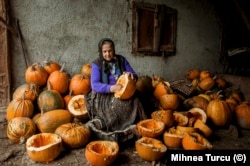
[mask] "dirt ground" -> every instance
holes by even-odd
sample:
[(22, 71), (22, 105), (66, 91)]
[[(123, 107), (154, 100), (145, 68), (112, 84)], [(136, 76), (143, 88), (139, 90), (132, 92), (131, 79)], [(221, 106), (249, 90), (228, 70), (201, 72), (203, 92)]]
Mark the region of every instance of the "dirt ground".
[[(25, 145), (23, 144), (16, 144), (9, 141), (6, 135), (6, 129), (7, 123), (5, 117), (5, 113), (1, 111), (0, 116), (0, 137), (1, 141), (0, 146), (0, 165), (3, 166), (16, 166), (14, 165), (23, 166), (34, 165), (41, 166), (45, 165), (52, 166), (68, 165), (72, 166), (85, 165), (90, 165), (85, 158), (84, 153), (85, 153), (84, 148), (79, 148), (79, 149), (63, 151), (60, 156), (53, 161), (47, 164), (41, 163), (37, 163), (30, 159), (26, 152)], [(246, 150), (250, 150), (250, 130), (237, 130), (232, 126), (227, 129), (220, 129), (214, 130), (213, 136), (208, 139), (212, 143), (214, 150), (225, 150), (223, 149), (231, 150), (235, 149), (239, 150), (242, 149)], [(135, 139), (134, 139), (120, 145), (120, 149), (119, 154), (113, 165), (122, 166), (128, 165), (135, 166), (146, 166), (159, 165), (157, 166), (165, 165), (165, 157), (160, 161), (156, 163), (149, 162), (144, 160), (140, 157), (138, 155), (135, 149), (134, 142), (135, 144)]]

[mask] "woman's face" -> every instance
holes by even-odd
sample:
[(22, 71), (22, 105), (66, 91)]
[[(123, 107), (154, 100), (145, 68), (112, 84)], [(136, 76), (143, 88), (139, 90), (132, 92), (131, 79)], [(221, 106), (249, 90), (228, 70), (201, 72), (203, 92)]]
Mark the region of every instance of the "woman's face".
[(103, 44), (102, 47), (102, 52), (103, 58), (107, 61), (111, 61), (113, 59), (114, 55), (114, 50), (110, 44)]

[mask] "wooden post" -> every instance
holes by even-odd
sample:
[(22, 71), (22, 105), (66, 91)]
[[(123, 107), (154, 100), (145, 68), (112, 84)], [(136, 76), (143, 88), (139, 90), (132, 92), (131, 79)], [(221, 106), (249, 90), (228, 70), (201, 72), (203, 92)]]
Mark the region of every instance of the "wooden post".
[[(2, 22), (0, 24), (0, 111), (5, 110), (10, 100), (10, 82), (9, 63), (9, 58), (8, 39), (8, 30), (6, 25)], [(7, 1), (5, 0), (0, 0), (0, 15), (1, 19), (7, 22), (7, 10), (6, 4), (7, 6)]]

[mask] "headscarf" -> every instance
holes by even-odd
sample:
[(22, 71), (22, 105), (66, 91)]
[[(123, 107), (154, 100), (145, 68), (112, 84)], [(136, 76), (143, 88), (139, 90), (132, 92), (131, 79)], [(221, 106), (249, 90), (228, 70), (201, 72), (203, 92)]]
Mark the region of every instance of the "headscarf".
[(102, 76), (101, 81), (104, 83), (108, 83), (108, 77), (111, 73), (112, 68), (111, 70), (109, 63), (111, 63), (107, 61), (103, 58), (102, 50), (102, 46), (107, 43), (110, 44), (113, 49), (114, 53), (114, 59), (110, 62), (113, 63), (115, 63), (115, 68), (117, 73), (116, 73), (118, 77), (122, 74), (125, 69), (124, 68), (124, 57), (120, 55), (115, 54), (115, 47), (114, 43), (111, 39), (107, 38), (104, 38), (100, 40), (98, 44), (98, 49), (99, 57), (92, 63), (94, 63), (101, 67), (101, 74)]

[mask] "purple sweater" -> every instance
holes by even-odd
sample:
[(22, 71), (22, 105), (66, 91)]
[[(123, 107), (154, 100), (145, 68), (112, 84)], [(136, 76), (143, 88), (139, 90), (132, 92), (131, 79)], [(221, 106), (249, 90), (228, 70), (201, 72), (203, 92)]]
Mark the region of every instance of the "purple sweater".
[[(101, 67), (94, 63), (90, 64), (92, 65), (91, 82), (91, 86), (92, 90), (98, 93), (110, 93), (110, 87), (116, 83), (115, 77), (111, 74), (110, 73), (108, 80), (109, 78), (109, 84), (103, 83), (101, 81)], [(125, 71), (128, 72), (133, 73), (134, 77), (137, 78), (137, 75), (126, 59), (124, 59), (124, 61)]]

